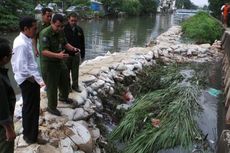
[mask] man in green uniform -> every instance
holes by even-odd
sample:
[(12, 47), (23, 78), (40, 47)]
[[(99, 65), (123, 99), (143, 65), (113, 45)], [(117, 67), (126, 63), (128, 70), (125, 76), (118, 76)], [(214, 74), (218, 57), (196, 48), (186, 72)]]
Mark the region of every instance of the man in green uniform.
[[(80, 54), (73, 55), (68, 58), (66, 62), (69, 72), (70, 73), (71, 71), (72, 85), (72, 89), (77, 92), (81, 92), (78, 82), (79, 70), (80, 61), (83, 60), (84, 60), (85, 54), (85, 46), (84, 35), (83, 31), (81, 27), (77, 25), (77, 17), (76, 13), (71, 13), (68, 18), (68, 23), (64, 28), (65, 35), (67, 39), (68, 43), (69, 43), (75, 47), (79, 48), (81, 50)], [(70, 76), (69, 78), (69, 85), (70, 83)]]
[(76, 53), (80, 50), (76, 48), (69, 44), (66, 39), (63, 30), (63, 24), (64, 20), (63, 16), (59, 14), (55, 14), (52, 19), (51, 24), (50, 26), (42, 30), (39, 37), (39, 41), (41, 50), (41, 65), (42, 75), (46, 85), (47, 85), (47, 89), (48, 105), (47, 111), (51, 113), (52, 114), (59, 116), (61, 115), (60, 111), (57, 108), (57, 90), (59, 87), (59, 100), (68, 103), (72, 103), (73, 101), (72, 99), (68, 98), (69, 91), (68, 76), (68, 70), (66, 65), (64, 61), (65, 60), (69, 57), (69, 55), (65, 53), (64, 48)]
[(37, 31), (35, 39), (32, 41), (34, 41), (33, 43), (35, 55), (36, 56), (38, 57), (40, 52), (39, 53), (39, 49), (37, 48), (39, 48), (37, 39), (39, 39), (39, 34), (42, 30), (50, 25), (52, 14), (52, 10), (49, 8), (42, 8), (42, 17), (41, 21), (38, 21), (37, 24)]
[(10, 61), (12, 53), (12, 51), (9, 45), (7, 40), (0, 38), (0, 153), (13, 153), (14, 151), (14, 140), (16, 137), (13, 124), (13, 117), (16, 100), (14, 92), (7, 74), (7, 69), (4, 68), (4, 64), (5, 65)]

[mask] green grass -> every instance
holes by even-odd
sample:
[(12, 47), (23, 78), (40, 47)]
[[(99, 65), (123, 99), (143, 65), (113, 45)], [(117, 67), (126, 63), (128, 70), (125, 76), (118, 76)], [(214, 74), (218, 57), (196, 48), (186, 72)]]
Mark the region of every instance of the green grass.
[[(203, 65), (193, 63), (189, 64), (156, 65), (154, 66), (145, 67), (141, 73), (137, 75), (137, 80), (136, 80), (128, 86), (131, 92), (135, 97), (135, 102), (129, 111), (125, 111), (120, 117), (122, 119), (117, 127), (110, 133), (108, 137), (111, 143), (121, 142), (125, 147), (121, 151), (125, 153), (154, 153), (162, 149), (173, 148), (177, 146), (181, 146), (186, 149), (190, 150), (190, 149), (194, 143), (201, 143), (201, 132), (197, 127), (195, 119), (202, 110), (197, 101), (200, 93), (200, 89), (205, 87), (208, 84), (206, 79), (209, 75), (206, 69), (208, 65)], [(194, 70), (192, 78), (185, 78), (180, 74), (181, 70)], [(151, 121), (152, 118), (160, 119), (160, 127), (156, 128), (152, 126)], [(119, 90), (116, 89), (117, 94), (121, 93), (127, 87), (120, 84)], [(116, 118), (117, 114), (115, 114)]]
[[(184, 148), (189, 149), (198, 138), (201, 138), (202, 134), (198, 128), (195, 119), (202, 110), (197, 99), (200, 93), (200, 83), (196, 82), (204, 77), (199, 78), (197, 73), (194, 73), (195, 80), (191, 79), (187, 80), (192, 84), (181, 84), (183, 77), (179, 74), (180, 70), (188, 69), (192, 67), (201, 73), (202, 69), (199, 70), (191, 65), (171, 65), (169, 66), (147, 67), (145, 73), (140, 75), (141, 79), (133, 84), (140, 84), (141, 80), (149, 83), (158, 80), (158, 89), (150, 90), (142, 89), (138, 91), (143, 94), (136, 97), (135, 103), (130, 110), (126, 114), (118, 126), (109, 134), (109, 139), (113, 141), (119, 141), (124, 142), (126, 147), (123, 151), (125, 153), (154, 153), (162, 149), (173, 148), (177, 146), (181, 146)], [(152, 118), (160, 119), (160, 127), (156, 128), (152, 126), (151, 121)]]
[[(128, 113), (116, 129), (110, 134), (110, 139), (115, 140), (120, 140), (126, 142), (127, 146), (124, 152), (127, 153), (149, 153), (156, 152), (162, 149), (172, 148), (179, 145), (185, 148), (189, 148), (197, 137), (201, 137), (195, 121), (195, 118), (201, 110), (200, 106), (197, 102), (197, 98), (199, 94), (199, 89), (195, 86), (184, 86), (174, 83), (168, 88), (148, 93), (136, 101), (136, 103)], [(156, 128), (151, 125), (151, 118), (156, 118), (160, 119), (160, 127)]]
[(215, 40), (220, 39), (223, 33), (224, 29), (220, 22), (218, 20), (204, 12), (200, 12), (194, 16), (191, 17), (182, 23), (182, 29), (184, 36), (188, 38), (196, 43), (200, 44), (203, 43), (213, 43)]

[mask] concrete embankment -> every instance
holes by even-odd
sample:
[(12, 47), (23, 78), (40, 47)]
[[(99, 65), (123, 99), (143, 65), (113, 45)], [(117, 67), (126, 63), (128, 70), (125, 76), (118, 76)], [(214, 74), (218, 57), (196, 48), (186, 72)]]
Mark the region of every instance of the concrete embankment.
[(226, 153), (230, 152), (230, 132), (229, 128), (230, 122), (230, 106), (229, 108), (230, 102), (230, 89), (229, 91), (230, 85), (230, 29), (227, 29), (223, 35), (221, 44), (224, 51), (224, 56), (222, 64), (223, 64), (222, 70), (223, 74), (224, 82), (223, 80), (224, 88), (225, 104), (224, 104), (226, 112), (224, 112), (224, 119), (225, 121), (223, 129), (224, 129), (220, 137), (220, 141), (218, 149), (218, 153)]
[(97, 127), (95, 118), (103, 118), (103, 105), (98, 95), (101, 94), (109, 96), (114, 94), (115, 81), (121, 81), (126, 77), (132, 76), (136, 77), (137, 72), (141, 71), (144, 66), (156, 64), (156, 59), (161, 59), (167, 63), (202, 62), (208, 62), (217, 61), (221, 59), (223, 55), (220, 51), (220, 42), (216, 41), (212, 46), (208, 44), (194, 45), (196, 44), (185, 44), (181, 42), (181, 27), (177, 26), (174, 26), (154, 40), (154, 46), (143, 48), (138, 47), (129, 49), (128, 51), (112, 54), (108, 53), (104, 56), (98, 57), (92, 60), (86, 61), (80, 66), (80, 77), (82, 93), (72, 92), (70, 93), (70, 97), (76, 100), (77, 107), (75, 108), (71, 105), (69, 105), (59, 102), (58, 107), (62, 114), (62, 117), (53, 116), (46, 111), (47, 103), (46, 93), (42, 90), (41, 97), (41, 113), (39, 125), (41, 137), (48, 140), (50, 144), (44, 145), (40, 145), (34, 144), (29, 146), (23, 141), (21, 132), (22, 130), (20, 116), (21, 118), (21, 100), (18, 100), (15, 115), (18, 120), (15, 124), (15, 126), (18, 136), (15, 142), (16, 153), (27, 153), (31, 152), (44, 153), (48, 152), (59, 153), (59, 152), (66, 153), (71, 153), (75, 152), (80, 153), (98, 153), (103, 152), (104, 149), (99, 146), (97, 142), (100, 142), (106, 144), (106, 140), (100, 133), (102, 132)]

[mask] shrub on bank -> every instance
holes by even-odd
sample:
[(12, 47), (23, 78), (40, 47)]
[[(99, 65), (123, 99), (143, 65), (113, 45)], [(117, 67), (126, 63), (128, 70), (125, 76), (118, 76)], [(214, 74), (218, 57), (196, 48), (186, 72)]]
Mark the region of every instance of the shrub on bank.
[(213, 43), (216, 39), (220, 39), (223, 33), (224, 29), (220, 22), (218, 20), (204, 12), (199, 12), (199, 13), (191, 17), (182, 23), (182, 31), (184, 34), (184, 36), (190, 39), (196, 43)]

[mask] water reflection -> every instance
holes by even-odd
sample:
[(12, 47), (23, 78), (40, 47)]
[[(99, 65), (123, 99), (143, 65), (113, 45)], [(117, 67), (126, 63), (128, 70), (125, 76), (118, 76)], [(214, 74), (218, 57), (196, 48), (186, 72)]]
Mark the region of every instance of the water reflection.
[(164, 32), (173, 25), (173, 15), (155, 15), (157, 16), (147, 17), (123, 18), (113, 19), (95, 20), (79, 23), (83, 28), (85, 33), (86, 47), (86, 59), (91, 59), (97, 56), (103, 55), (109, 51), (112, 53), (115, 52), (125, 51), (132, 47), (138, 46), (143, 47), (152, 39), (156, 38), (160, 34)]

